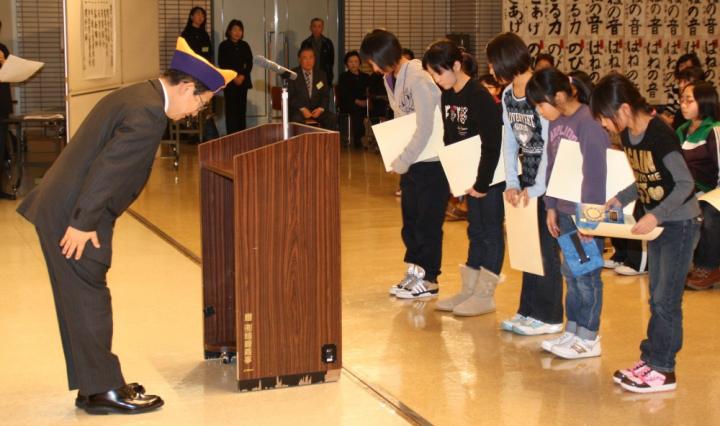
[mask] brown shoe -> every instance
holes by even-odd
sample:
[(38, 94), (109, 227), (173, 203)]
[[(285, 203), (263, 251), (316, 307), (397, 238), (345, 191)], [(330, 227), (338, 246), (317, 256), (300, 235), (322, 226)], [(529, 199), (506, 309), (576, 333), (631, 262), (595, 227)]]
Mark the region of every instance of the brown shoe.
[(102, 393), (89, 396), (84, 407), (85, 411), (90, 414), (108, 414), (112, 413), (125, 414), (138, 414), (152, 411), (162, 406), (164, 402), (159, 396), (153, 395), (146, 395), (138, 393), (130, 386), (126, 385), (117, 389)]
[(706, 290), (711, 288), (715, 285), (720, 283), (720, 269), (716, 268), (714, 269), (694, 268), (688, 276), (686, 284), (689, 288), (696, 290)]

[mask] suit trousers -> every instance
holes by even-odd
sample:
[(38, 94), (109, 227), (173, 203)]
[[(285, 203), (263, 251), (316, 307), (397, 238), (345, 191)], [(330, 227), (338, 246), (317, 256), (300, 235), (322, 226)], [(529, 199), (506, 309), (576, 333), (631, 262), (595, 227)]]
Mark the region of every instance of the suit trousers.
[(66, 259), (61, 250), (58, 240), (38, 230), (39, 239), (49, 272), (66, 364), (69, 390), (79, 389), (80, 395), (90, 395), (104, 392), (121, 387), (125, 384), (118, 357), (111, 351), (113, 328), (111, 297), (106, 281), (108, 266), (84, 256), (80, 260)]

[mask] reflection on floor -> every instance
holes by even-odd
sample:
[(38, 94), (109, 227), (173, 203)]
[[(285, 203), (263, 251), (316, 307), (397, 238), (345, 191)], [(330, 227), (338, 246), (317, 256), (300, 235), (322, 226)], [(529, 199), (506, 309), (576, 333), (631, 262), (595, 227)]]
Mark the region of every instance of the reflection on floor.
[[(687, 292), (685, 298), (685, 346), (679, 357), (679, 389), (675, 393), (640, 396), (623, 392), (610, 381), (612, 370), (632, 364), (638, 358), (638, 346), (648, 320), (646, 277), (621, 277), (604, 272), (605, 298), (601, 331), (604, 356), (584, 361), (562, 361), (540, 351), (541, 338), (519, 337), (499, 332), (498, 321), (513, 314), (517, 306), (520, 275), (506, 267), (507, 281), (497, 289), (498, 312), (478, 318), (461, 319), (433, 311), (433, 302), (400, 302), (387, 296), (387, 288), (403, 274), (399, 200), (393, 196), (399, 178), (385, 173), (377, 155), (346, 151), (342, 157), (342, 250), (344, 362), (347, 369), (387, 397), (402, 404), (434, 424), (720, 424), (720, 373), (715, 369), (720, 351), (720, 331), (717, 327), (720, 292)], [(173, 238), (199, 254), (199, 209), (197, 201), (197, 168), (192, 151), (184, 153), (178, 174), (168, 160), (158, 160), (150, 183), (133, 208)], [(201, 379), (174, 376), (198, 366), (194, 352), (200, 345), (200, 321), (185, 320), (174, 330), (166, 331), (153, 322), (151, 329), (161, 334), (154, 343), (157, 353), (136, 361), (138, 369), (129, 376), (139, 376), (152, 366), (168, 385), (158, 390), (190, 405), (199, 404), (206, 414), (214, 409), (231, 410), (220, 401), (230, 401), (245, 406), (246, 397), (258, 402), (283, 400), (285, 392), (222, 396), (213, 405), (183, 396), (184, 380), (190, 380), (196, 391), (210, 392), (196, 384)], [(160, 286), (149, 291), (157, 301), (133, 300), (116, 280), (116, 299), (126, 297), (125, 303), (160, 307), (160, 312), (193, 311), (199, 304), (199, 271), (174, 270), (183, 260), (154, 261), (152, 256), (133, 254), (133, 250), (159, 249), (145, 247), (146, 233), (140, 232), (126, 239), (124, 266), (153, 259), (152, 279), (170, 283), (186, 292), (181, 305), (163, 304)], [(458, 264), (465, 260), (467, 245), (464, 222), (445, 225), (445, 234), (441, 293), (447, 295), (458, 289)], [(57, 390), (60, 351), (54, 343), (50, 354), (30, 353), (30, 360), (41, 364), (42, 371), (50, 375), (41, 385)], [(145, 314), (117, 309), (118, 320), (139, 328)], [(32, 268), (34, 281), (42, 278), (40, 263), (13, 267), (18, 275)], [(202, 379), (209, 382), (217, 366), (200, 366)], [(292, 392), (324, 392), (333, 396), (334, 387), (320, 387)], [(44, 332), (54, 325), (49, 313), (37, 329)], [(2, 320), (3, 336), (21, 325)], [(14, 376), (25, 378), (22, 371), (2, 374), (3, 383)], [(197, 340), (189, 344), (176, 336), (180, 332)], [(137, 345), (151, 344), (152, 334), (148, 332)], [(0, 316), (9, 309), (6, 296), (2, 298)], [(120, 226), (137, 229), (135, 222), (126, 219)], [(4, 366), (16, 355), (3, 352)], [(345, 404), (345, 395), (341, 400), (329, 399), (328, 404)], [(32, 245), (32, 237), (26, 229), (23, 238)], [(53, 416), (65, 412), (52, 405)], [(49, 293), (33, 292), (42, 298), (50, 298)], [(131, 354), (134, 346), (128, 345), (123, 353)], [(17, 348), (32, 342), (18, 341)], [(136, 279), (135, 270), (126, 280)], [(369, 416), (367, 423), (377, 423)]]
[(0, 200), (0, 236), (3, 265), (0, 271), (0, 340), (3, 345), (0, 355), (0, 425), (56, 425), (83, 424), (110, 425), (142, 424), (153, 425), (285, 425), (366, 424), (401, 425), (407, 423), (395, 410), (347, 373), (336, 383), (254, 393), (238, 393), (235, 380), (235, 365), (224, 365), (218, 361), (203, 361), (202, 340), (200, 268), (131, 217), (125, 216), (118, 221), (114, 242), (113, 266), (108, 277), (113, 298), (115, 326), (113, 351), (122, 359), (126, 380), (141, 381), (149, 391), (159, 393), (167, 403), (159, 412), (129, 418), (125, 416), (90, 416), (72, 406), (76, 394), (67, 391), (63, 358), (48, 277), (34, 230), (31, 225), (14, 212), (17, 203)]

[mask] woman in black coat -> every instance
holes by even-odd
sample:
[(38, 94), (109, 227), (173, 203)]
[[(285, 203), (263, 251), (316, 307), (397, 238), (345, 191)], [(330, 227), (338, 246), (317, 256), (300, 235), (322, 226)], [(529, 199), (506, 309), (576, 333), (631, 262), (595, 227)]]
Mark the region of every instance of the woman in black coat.
[(206, 30), (206, 11), (201, 7), (193, 7), (190, 12), (186, 25), (181, 35), (187, 42), (194, 52), (208, 60), (209, 62), (214, 64), (212, 45), (210, 37)]
[(340, 112), (350, 114), (351, 118), (353, 139), (356, 146), (359, 146), (361, 138), (364, 132), (364, 117), (366, 116), (367, 98), (367, 93), (370, 76), (360, 71), (361, 60), (358, 51), (351, 51), (346, 54), (344, 59), (347, 70), (340, 75), (338, 87), (339, 91), (338, 95), (339, 99), (338, 105)]
[(224, 88), (226, 128), (228, 134), (246, 129), (247, 94), (252, 85), (250, 73), (253, 65), (253, 56), (249, 44), (243, 40), (244, 28), (242, 21), (232, 19), (229, 24), (225, 33), (226, 39), (220, 44), (218, 60), (221, 67), (236, 71), (239, 75)]

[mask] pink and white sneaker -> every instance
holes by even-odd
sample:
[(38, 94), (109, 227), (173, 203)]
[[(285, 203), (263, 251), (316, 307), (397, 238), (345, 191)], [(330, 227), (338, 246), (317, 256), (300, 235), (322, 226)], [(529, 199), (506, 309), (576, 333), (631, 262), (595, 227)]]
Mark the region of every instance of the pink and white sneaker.
[(629, 377), (634, 377), (638, 373), (645, 369), (650, 369), (644, 361), (640, 360), (632, 367), (615, 371), (613, 374), (613, 380), (616, 384), (620, 384), (624, 378)]
[(624, 378), (620, 384), (622, 388), (628, 391), (636, 393), (650, 393), (670, 391), (674, 391), (677, 386), (675, 372), (670, 372), (662, 373), (647, 366), (647, 369), (638, 372), (636, 376)]

